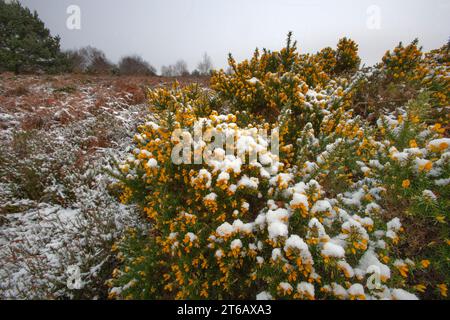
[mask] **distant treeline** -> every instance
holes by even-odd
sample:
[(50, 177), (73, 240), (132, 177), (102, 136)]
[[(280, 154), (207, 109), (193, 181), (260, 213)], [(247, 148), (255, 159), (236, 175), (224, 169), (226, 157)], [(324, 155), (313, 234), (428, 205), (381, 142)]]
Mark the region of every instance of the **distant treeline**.
[[(118, 63), (114, 64), (106, 57), (105, 53), (99, 49), (89, 46), (76, 50), (70, 50), (63, 53), (68, 64), (67, 71), (77, 73), (100, 74), (133, 75), (157, 75), (157, 69), (138, 55), (131, 55), (122, 57)], [(181, 59), (172, 65), (162, 66), (161, 71), (161, 76), (186, 76), (193, 75), (197, 76), (204, 75), (209, 75), (213, 67), (210, 57), (205, 53), (202, 58), (197, 67), (194, 71), (190, 72), (185, 61)]]
[[(36, 11), (32, 12), (17, 1), (10, 1), (0, 0), (0, 72), (31, 73), (57, 73), (66, 72), (98, 74), (135, 75), (156, 75), (158, 70), (138, 55), (129, 55), (121, 58), (117, 64), (112, 63), (101, 50), (90, 46), (74, 50), (62, 51), (60, 47), (60, 37), (52, 36), (38, 16)], [(161, 76), (209, 75), (213, 67), (211, 58), (205, 53), (195, 70), (190, 73), (185, 60), (178, 60), (175, 64), (161, 67)]]

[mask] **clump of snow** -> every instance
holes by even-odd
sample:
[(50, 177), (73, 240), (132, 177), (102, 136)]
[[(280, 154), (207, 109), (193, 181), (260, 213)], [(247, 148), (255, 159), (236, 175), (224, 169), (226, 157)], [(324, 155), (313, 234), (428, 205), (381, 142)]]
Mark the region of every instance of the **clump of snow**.
[(271, 300), (273, 299), (271, 295), (269, 295), (271, 294), (265, 291), (264, 291), (260, 292), (260, 293), (256, 295), (256, 300)]
[(422, 194), (424, 197), (434, 201), (435, 200), (437, 199), (436, 195), (430, 190), (423, 190)]
[(345, 255), (345, 250), (339, 245), (333, 243), (329, 241), (325, 243), (321, 252), (324, 256), (336, 258), (343, 258)]
[(373, 250), (369, 249), (364, 253), (359, 262), (358, 269), (365, 271), (363, 272), (368, 272), (368, 270), (374, 270), (373, 267), (374, 266), (379, 270), (380, 274), (381, 277), (385, 279), (389, 279), (391, 274), (390, 270), (388, 266), (380, 262), (377, 256)]
[(234, 231), (234, 229), (232, 225), (227, 222), (225, 222), (219, 226), (216, 230), (216, 231), (219, 236), (226, 237), (230, 236)]
[(353, 296), (363, 296), (365, 295), (363, 286), (361, 284), (357, 283), (356, 283), (352, 285), (351, 286), (348, 290), (348, 293)]
[(217, 194), (212, 192), (213, 193), (210, 193), (204, 197), (204, 200), (209, 201), (215, 201), (217, 198)]
[(443, 138), (439, 139), (432, 140), (427, 144), (427, 148), (431, 150), (439, 150), (443, 151), (449, 148), (450, 144), (450, 138)]
[(266, 215), (266, 219), (268, 226), (269, 238), (272, 239), (279, 237), (286, 237), (288, 234), (288, 228), (286, 222), (289, 215), (288, 210), (281, 208), (274, 210), (269, 210)]
[(312, 283), (304, 282), (305, 281), (298, 283), (297, 288), (297, 292), (303, 295), (309, 295), (310, 297), (314, 297), (315, 293), (314, 285), (310, 284)]
[(286, 224), (278, 221), (276, 221), (274, 222), (269, 224), (268, 229), (269, 234), (269, 238), (272, 239), (279, 237), (286, 237), (288, 234), (288, 229)]
[(307, 196), (303, 194), (299, 193), (294, 193), (293, 196), (292, 200), (290, 201), (290, 205), (291, 207), (298, 206), (302, 206), (307, 210), (309, 209), (309, 205)]
[(308, 249), (308, 247), (306, 243), (297, 235), (291, 235), (285, 242), (284, 250), (287, 251), (290, 249), (297, 249), (301, 251), (307, 251)]
[(395, 300), (418, 300), (418, 298), (417, 296), (402, 289), (392, 289), (392, 298)]
[(399, 231), (402, 226), (399, 218), (397, 217), (395, 217), (387, 223), (387, 227), (389, 231), (390, 230), (395, 231), (393, 232)]
[(244, 175), (240, 180), (238, 183), (238, 187), (246, 187), (252, 189), (258, 189), (259, 180), (258, 179), (254, 177), (250, 178), (248, 176)]
[(313, 213), (331, 211), (331, 203), (326, 200), (318, 200), (313, 206), (311, 210), (311, 213)]
[(258, 80), (260, 79), (255, 78), (257, 77), (252, 77), (251, 79), (247, 80), (247, 82), (253, 85), (261, 81)]
[(286, 292), (290, 291), (294, 290), (293, 289), (292, 285), (287, 282), (281, 282), (279, 285), (280, 288)]
[(217, 181), (227, 181), (231, 178), (230, 177), (229, 173), (224, 171), (225, 172), (221, 172), (218, 176)]
[(156, 159), (152, 158), (148, 160), (147, 165), (151, 168), (156, 168), (158, 165), (158, 163)]
[(230, 247), (232, 250), (237, 249), (243, 248), (242, 247), (242, 241), (239, 239), (235, 239), (231, 242)]

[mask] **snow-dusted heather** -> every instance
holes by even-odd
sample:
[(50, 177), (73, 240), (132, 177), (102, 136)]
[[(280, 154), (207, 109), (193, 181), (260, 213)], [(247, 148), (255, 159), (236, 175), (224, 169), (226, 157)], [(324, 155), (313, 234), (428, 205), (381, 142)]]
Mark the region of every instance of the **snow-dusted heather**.
[[(72, 119), (67, 123), (49, 122), (43, 131), (38, 128), (23, 131), (21, 124), (27, 116), (32, 117), (34, 112), (1, 113), (1, 120), (6, 125), (1, 128), (0, 197), (0, 299), (49, 298), (105, 298), (104, 280), (108, 279), (112, 266), (111, 246), (126, 228), (137, 225), (134, 207), (120, 204), (108, 189), (113, 179), (104, 169), (113, 170), (114, 163), (125, 154), (133, 137), (131, 133), (142, 120), (142, 115), (145, 105), (130, 106), (123, 100), (112, 97), (94, 112), (91, 108), (94, 103), (95, 92), (92, 87), (79, 87), (81, 95), (53, 113), (55, 118), (64, 116)], [(80, 269), (81, 274), (77, 289), (71, 289), (67, 286), (71, 267)], [(28, 88), (32, 93), (46, 95), (50, 90), (46, 84)], [(76, 114), (71, 112), (76, 108), (80, 108)], [(150, 166), (158, 165), (151, 161)]]

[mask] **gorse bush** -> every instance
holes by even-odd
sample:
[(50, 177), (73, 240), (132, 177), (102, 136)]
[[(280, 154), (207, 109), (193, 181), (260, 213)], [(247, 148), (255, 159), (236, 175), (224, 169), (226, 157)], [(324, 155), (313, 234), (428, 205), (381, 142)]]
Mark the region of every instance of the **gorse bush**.
[(435, 121), (448, 122), (448, 105), (450, 96), (448, 70), (450, 66), (449, 59), (449, 44), (425, 54), (424, 55), (417, 39), (405, 47), (401, 42), (393, 51), (387, 51), (382, 60), (375, 68), (369, 70), (373, 72), (367, 75), (367, 79), (359, 88), (356, 94), (356, 102), (360, 105), (355, 107), (355, 111), (361, 114), (361, 105), (365, 114), (373, 112), (377, 116), (381, 115), (381, 110), (395, 111), (398, 107), (403, 107), (407, 102), (426, 92), (429, 96), (432, 109), (429, 116)]
[(358, 45), (351, 39), (344, 38), (339, 41), (337, 46), (336, 57), (336, 64), (334, 68), (336, 73), (349, 72), (356, 71), (359, 66), (361, 61), (357, 54), (358, 50)]
[[(233, 73), (215, 72), (211, 80), (211, 90), (190, 87), (153, 90), (149, 92), (151, 118), (139, 127), (133, 152), (120, 165), (116, 174), (122, 202), (138, 204), (150, 225), (149, 229), (131, 230), (113, 248), (120, 262), (109, 283), (110, 297), (132, 299), (156, 298), (177, 299), (415, 299), (424, 294), (435, 297), (447, 297), (448, 273), (449, 151), (450, 139), (446, 138), (445, 125), (432, 117), (433, 99), (425, 92), (400, 108), (382, 115), (375, 122), (354, 113), (353, 107), (372, 73), (358, 69), (357, 45), (349, 39), (340, 40), (336, 51), (328, 47), (315, 55), (299, 55), (289, 35), (286, 47), (278, 52), (256, 50), (252, 59), (238, 63), (230, 56), (229, 63)], [(415, 234), (423, 231), (411, 229), (411, 215), (418, 224), (432, 224), (428, 229), (435, 233), (433, 248), (412, 252)], [(233, 137), (235, 149), (231, 153), (223, 147), (210, 148), (211, 139), (204, 141), (199, 138), (198, 131), (209, 137), (224, 133)], [(190, 154), (181, 165), (172, 160), (172, 152), (186, 141)], [(377, 66), (377, 72), (387, 77), (396, 66), (385, 60), (384, 64)], [(269, 147), (270, 139), (263, 131), (279, 138), (279, 154)], [(257, 158), (249, 157), (254, 151), (259, 152)]]
[(261, 114), (272, 122), (277, 120), (282, 107), (288, 107), (293, 110), (305, 109), (304, 98), (309, 86), (315, 88), (319, 91), (326, 88), (335, 74), (340, 75), (350, 75), (354, 73), (359, 65), (360, 59), (357, 55), (358, 46), (351, 40), (345, 38), (340, 40), (336, 51), (330, 48), (326, 48), (316, 54), (301, 54), (297, 52), (296, 42), (292, 43), (291, 38), (291, 33), (289, 33), (286, 47), (279, 51), (272, 52), (264, 49), (262, 55), (257, 48), (253, 57), (238, 64), (230, 54), (228, 61), (232, 71), (230, 75), (221, 70), (213, 73), (211, 80), (211, 86), (223, 100), (231, 102), (231, 111), (233, 112), (245, 110), (254, 114)]
[(405, 48), (401, 42), (393, 51), (394, 52), (387, 51), (382, 59), (386, 72), (388, 81), (399, 81), (407, 79), (414, 80), (419, 80), (425, 76), (426, 70), (422, 65), (421, 67), (422, 55), (421, 48), (418, 47), (418, 40), (416, 39)]

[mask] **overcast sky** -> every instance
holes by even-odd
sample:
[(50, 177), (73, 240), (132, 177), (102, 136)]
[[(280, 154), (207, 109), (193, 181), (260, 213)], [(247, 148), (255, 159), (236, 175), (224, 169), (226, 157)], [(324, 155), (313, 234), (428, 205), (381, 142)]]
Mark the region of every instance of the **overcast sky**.
[[(205, 51), (212, 57), (215, 67), (225, 68), (228, 51), (232, 53), (238, 61), (250, 56), (256, 47), (277, 50), (283, 46), (288, 31), (292, 30), (302, 52), (315, 52), (326, 46), (334, 47), (340, 37), (349, 36), (359, 44), (361, 57), (366, 64), (372, 64), (380, 60), (385, 51), (394, 47), (399, 41), (408, 42), (418, 37), (425, 50), (436, 48), (447, 42), (450, 36), (450, 0), (261, 0), (20, 0), (23, 4), (36, 11), (54, 35), (60, 35), (63, 50), (89, 45), (101, 48), (113, 62), (117, 62), (122, 55), (138, 54), (159, 69), (163, 65), (171, 64), (181, 58), (187, 61), (190, 69), (194, 69)], [(77, 5), (81, 11), (81, 29), (68, 30), (66, 23), (69, 16), (66, 12), (69, 5)]]

